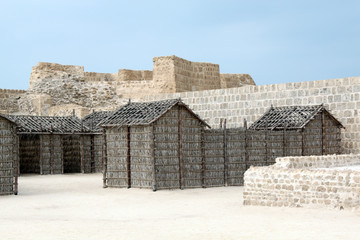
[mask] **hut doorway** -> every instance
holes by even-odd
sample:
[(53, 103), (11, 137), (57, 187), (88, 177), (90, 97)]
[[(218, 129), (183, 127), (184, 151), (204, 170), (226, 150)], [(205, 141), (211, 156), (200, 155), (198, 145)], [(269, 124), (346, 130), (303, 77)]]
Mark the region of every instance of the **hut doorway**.
[(64, 173), (81, 173), (81, 164), (80, 143), (80, 136), (74, 135), (66, 135), (64, 136), (63, 137), (63, 149)]
[(24, 135), (19, 135), (19, 143), (20, 173), (23, 174), (40, 174), (40, 135), (31, 135), (26, 134)]

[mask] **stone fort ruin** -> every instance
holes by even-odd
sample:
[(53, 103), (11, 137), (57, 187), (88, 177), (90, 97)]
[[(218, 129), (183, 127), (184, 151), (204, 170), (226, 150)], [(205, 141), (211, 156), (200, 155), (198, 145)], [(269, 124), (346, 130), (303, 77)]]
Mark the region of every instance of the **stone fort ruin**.
[(175, 56), (153, 57), (153, 71), (121, 69), (116, 73), (107, 73), (85, 72), (83, 66), (63, 65), (52, 63), (40, 62), (32, 68), (28, 90), (24, 91), (14, 90), (0, 90), (0, 111), (4, 113), (22, 113), (34, 115), (70, 115), (75, 108), (78, 117), (83, 117), (93, 110), (113, 110), (127, 102), (129, 98), (138, 100), (147, 95), (153, 95), (161, 93), (172, 93), (240, 87), (247, 85), (256, 85), (249, 74), (220, 74), (219, 65), (211, 63), (192, 62)]

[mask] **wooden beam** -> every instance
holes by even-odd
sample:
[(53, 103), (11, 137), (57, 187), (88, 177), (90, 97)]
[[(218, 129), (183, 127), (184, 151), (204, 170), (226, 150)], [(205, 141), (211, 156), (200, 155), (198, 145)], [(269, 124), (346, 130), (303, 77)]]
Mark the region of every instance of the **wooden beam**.
[(224, 145), (223, 146), (224, 162), (224, 185), (227, 186), (228, 186), (228, 169), (227, 152), (227, 134), (226, 123), (226, 119), (224, 119), (223, 140)]
[(63, 175), (64, 171), (64, 148), (63, 141), (63, 137), (62, 135), (58, 136), (60, 137), (60, 141), (61, 155), (61, 172)]
[(49, 161), (50, 169), (50, 174), (54, 174), (54, 170), (53, 166), (54, 160), (54, 145), (53, 140), (53, 136), (52, 132), (49, 136), (49, 149), (50, 157)]
[(265, 159), (266, 164), (264, 165), (268, 165), (269, 159), (268, 160), (269, 156), (268, 150), (269, 146), (268, 141), (269, 137), (268, 134), (269, 136), (268, 125), (268, 120), (266, 117), (265, 132), (265, 148), (266, 152)]
[(154, 126), (153, 123), (150, 127), (151, 132), (150, 133), (150, 139), (152, 139), (151, 146), (150, 146), (152, 161), (152, 175), (153, 173), (152, 180), (152, 185), (153, 191), (155, 191), (157, 190), (156, 181), (156, 167), (155, 150), (155, 140), (156, 142), (154, 131)]
[(204, 125), (201, 129), (201, 152), (202, 162), (201, 171), (202, 187), (205, 188), (206, 186), (205, 177), (206, 163), (205, 165), (206, 160), (205, 153), (205, 132)]
[(80, 137), (80, 151), (81, 167), (81, 173), (85, 173), (85, 158), (84, 154), (85, 156), (84, 145), (84, 137), (82, 134)]
[(178, 146), (179, 164), (179, 174), (180, 178), (179, 181), (180, 189), (184, 189), (183, 171), (183, 165), (182, 148), (182, 119), (181, 115), (182, 107), (180, 106), (178, 106)]
[(245, 150), (245, 172), (249, 167), (249, 161), (248, 146), (248, 136), (247, 121), (248, 120), (244, 119), (244, 124), (243, 124), (245, 131), (244, 137), (245, 143), (245, 148), (244, 146)]
[(301, 129), (302, 141), (302, 156), (305, 156), (305, 132), (304, 128)]
[(95, 148), (94, 143), (95, 145), (94, 136), (95, 135), (91, 135), (90, 138), (90, 145), (91, 159), (90, 168), (91, 173), (94, 173), (95, 171)]
[(322, 110), (321, 115), (322, 129), (321, 134), (322, 132), (322, 155), (326, 155), (327, 154), (326, 151), (326, 131), (325, 116), (325, 112), (326, 111)]
[(18, 193), (18, 185), (19, 167), (19, 136), (17, 136), (17, 129), (15, 125), (14, 127), (14, 139), (15, 137), (14, 146), (14, 152), (13, 150), (14, 156), (13, 155), (14, 159), (14, 194), (17, 195)]
[(102, 155), (103, 173), (103, 188), (107, 188), (107, 149), (106, 134), (106, 130), (104, 127), (102, 132), (103, 136), (103, 140), (102, 151)]
[(287, 149), (286, 144), (286, 133), (287, 129), (286, 131), (286, 126), (284, 126), (283, 133), (283, 156), (284, 158), (287, 154), (286, 153)]
[(40, 172), (41, 176), (43, 173), (43, 149), (42, 151), (43, 145), (42, 147), (43, 143), (43, 141), (42, 137), (44, 137), (40, 135), (39, 138), (39, 143), (40, 147), (39, 152), (39, 156)]
[(131, 138), (130, 130), (130, 126), (127, 126), (127, 180), (128, 188), (131, 188), (131, 148), (130, 144)]

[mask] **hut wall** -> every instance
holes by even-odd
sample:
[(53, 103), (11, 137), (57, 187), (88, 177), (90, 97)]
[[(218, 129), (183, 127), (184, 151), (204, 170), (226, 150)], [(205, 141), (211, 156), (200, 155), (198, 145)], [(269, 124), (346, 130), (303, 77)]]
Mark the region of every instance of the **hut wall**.
[(103, 167), (102, 163), (102, 159), (103, 141), (103, 136), (101, 135), (94, 135), (93, 140), (93, 151), (94, 167), (94, 172), (99, 173), (97, 172), (102, 172)]
[(20, 170), (20, 174), (32, 173), (35, 174), (40, 174), (40, 135), (22, 134), (20, 135), (19, 136), (19, 152)]
[(322, 155), (322, 125), (321, 114), (317, 114), (314, 118), (314, 119), (309, 122), (305, 127), (304, 132), (304, 144), (305, 142), (304, 154), (305, 156), (318, 155)]
[(266, 132), (266, 131), (247, 130), (247, 146), (246, 150), (248, 155), (248, 159), (249, 165), (256, 166), (263, 166), (268, 164), (267, 155), (267, 150), (266, 143), (267, 145), (266, 137), (267, 139)]
[(212, 129), (208, 130), (205, 130), (204, 148), (205, 156), (205, 187), (211, 187), (224, 186), (225, 183), (224, 178), (224, 134), (222, 129)]
[(284, 140), (284, 136), (283, 131), (269, 131), (267, 132), (268, 136), (267, 147), (268, 164), (274, 164), (277, 157), (281, 157), (284, 156), (284, 144), (283, 146)]
[(227, 173), (227, 177), (228, 185), (233, 186), (238, 186), (243, 185), (243, 175), (246, 170), (245, 153), (246, 142), (245, 144), (245, 128), (234, 128), (232, 129), (226, 129), (226, 151)]
[[(89, 135), (82, 135), (84, 136), (80, 136), (80, 152), (82, 158), (84, 158), (84, 173), (91, 173), (91, 169), (92, 151), (91, 136)], [(82, 137), (83, 139), (82, 141), (81, 139)]]
[(81, 173), (81, 163), (80, 142), (80, 136), (78, 135), (64, 135), (63, 137), (62, 135), (63, 149), (63, 157), (64, 163), (63, 167), (64, 169), (64, 173)]
[(182, 150), (183, 170), (184, 184), (184, 188), (202, 187), (202, 145), (201, 141), (202, 129), (201, 122), (191, 114), (188, 110), (183, 107), (180, 107), (181, 117)]
[(41, 153), (42, 174), (49, 174), (53, 171), (54, 174), (61, 174), (62, 172), (63, 157), (62, 144), (61, 142), (62, 140), (60, 135), (40, 135), (40, 149), (41, 147), (40, 155)]
[(16, 155), (15, 157), (16, 151), (17, 146), (14, 145), (16, 137), (12, 128), (13, 124), (7, 120), (0, 118), (0, 195), (6, 195), (14, 193), (14, 178), (15, 174), (14, 173), (15, 161)]
[(130, 153), (131, 185), (132, 187), (147, 188), (152, 188), (153, 172), (153, 164), (152, 145), (153, 141), (151, 131), (152, 126), (130, 126)]
[(301, 156), (302, 154), (302, 135), (301, 130), (292, 130), (290, 131), (286, 131), (285, 133), (285, 137), (284, 146), (285, 152), (284, 156)]
[(341, 154), (341, 130), (333, 120), (326, 114), (324, 119), (325, 121), (325, 153), (328, 154)]
[(170, 110), (154, 123), (154, 158), (155, 163), (156, 181), (157, 189), (169, 189), (180, 188), (180, 176), (178, 142), (179, 135), (178, 132), (178, 109), (174, 108)]
[(115, 128), (107, 128), (106, 131), (107, 155), (107, 170), (106, 174), (107, 182), (107, 186), (112, 187), (128, 187), (127, 180), (127, 164), (126, 166), (127, 160), (127, 127), (117, 127)]

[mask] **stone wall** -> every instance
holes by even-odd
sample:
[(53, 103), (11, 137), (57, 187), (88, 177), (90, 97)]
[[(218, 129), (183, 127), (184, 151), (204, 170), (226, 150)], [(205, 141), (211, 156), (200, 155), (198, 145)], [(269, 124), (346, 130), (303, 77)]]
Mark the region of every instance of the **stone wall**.
[(142, 98), (146, 101), (176, 98), (180, 98), (213, 127), (218, 127), (221, 119), (226, 117), (229, 128), (243, 126), (243, 121), (244, 117), (250, 125), (263, 114), (271, 105), (278, 106), (308, 105), (323, 104), (345, 127), (341, 134), (342, 142), (342, 153), (360, 153), (360, 118), (359, 114), (360, 104), (360, 77), (350, 77), (352, 78), (335, 79), (293, 83), (267, 85), (253, 86), (244, 86), (239, 88), (235, 88), (189, 92), (153, 95)]
[(229, 74), (223, 73), (225, 74), (220, 74), (221, 86), (222, 90), (224, 88), (232, 88), (241, 87), (247, 85), (256, 85), (254, 81), (250, 75), (248, 74)]
[(18, 101), (26, 92), (27, 91), (21, 90), (14, 90), (4, 89), (0, 89), (0, 113), (4, 113), (5, 114), (13, 112), (18, 112), (19, 110), (19, 106)]
[(18, 114), (46, 115), (51, 114), (63, 114), (73, 111), (68, 107), (71, 106), (83, 113), (93, 110), (114, 110), (127, 102), (130, 97), (134, 101), (138, 100), (146, 95), (164, 93), (211, 89), (234, 86), (240, 86), (248, 84), (255, 84), (249, 75), (243, 74), (233, 74), (221, 79), (220, 80), (219, 65), (215, 64), (191, 62), (175, 56), (167, 56), (163, 57), (156, 57), (152, 60), (154, 64), (153, 71), (141, 70), (120, 69), (117, 73), (107, 73), (85, 72), (83, 66), (65, 65), (54, 63), (40, 62), (32, 68), (28, 91), (24, 92), (20, 100), (18, 95), (3, 98), (6, 100), (1, 101), (1, 89), (0, 92), (0, 111)]
[(329, 155), (327, 156), (293, 157), (278, 158), (275, 165), (266, 167), (252, 167), (246, 171), (244, 178), (245, 182), (244, 195), (244, 205), (280, 206), (301, 207), (313, 207), (326, 206), (329, 208), (347, 209), (348, 208), (360, 208), (360, 170), (342, 170), (331, 168), (345, 166), (360, 165), (360, 155)]
[(180, 58), (174, 56), (173, 60), (175, 68), (175, 74), (176, 92), (200, 91), (210, 89), (217, 89), (221, 88), (220, 76), (219, 65), (217, 64), (207, 63), (193, 62)]

